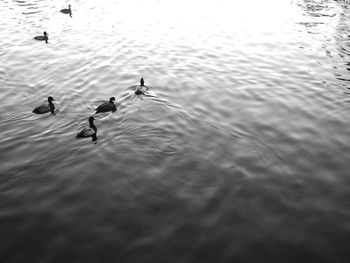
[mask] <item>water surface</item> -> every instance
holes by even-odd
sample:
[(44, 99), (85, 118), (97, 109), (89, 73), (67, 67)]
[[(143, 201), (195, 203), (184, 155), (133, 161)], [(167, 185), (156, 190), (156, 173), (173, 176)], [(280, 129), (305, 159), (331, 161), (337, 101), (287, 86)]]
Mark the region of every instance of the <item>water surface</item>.
[[(347, 262), (350, 237), (350, 139), (350, 74), (350, 7), (347, 1), (319, 0), (186, 1), (128, 0), (82, 1), (4, 0), (0, 2), (0, 236), (0, 262), (310, 262)], [(94, 115), (98, 131), (98, 142), (74, 138), (80, 129), (88, 125), (88, 117)], [(60, 105), (57, 115), (34, 115), (32, 109), (45, 102), (52, 95)], [(118, 109), (116, 113), (95, 115), (93, 109), (113, 96), (117, 97)], [(142, 76), (150, 89), (145, 96), (134, 96), (133, 89)], [(49, 33), (48, 43), (32, 40), (44, 31)], [(72, 4), (72, 17), (59, 13)]]

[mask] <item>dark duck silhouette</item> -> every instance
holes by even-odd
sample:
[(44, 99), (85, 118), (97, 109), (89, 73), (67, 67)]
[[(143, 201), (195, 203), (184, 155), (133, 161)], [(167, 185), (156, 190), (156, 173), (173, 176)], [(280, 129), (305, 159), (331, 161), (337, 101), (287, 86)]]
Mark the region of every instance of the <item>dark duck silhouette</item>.
[(115, 97), (111, 97), (109, 101), (110, 102), (106, 102), (102, 104), (96, 108), (96, 113), (105, 112), (110, 112), (108, 111), (115, 112), (116, 110)]
[(48, 104), (44, 104), (39, 106), (35, 108), (32, 112), (38, 114), (42, 114), (50, 112), (52, 113), (50, 114), (54, 114), (55, 111), (55, 107), (53, 103), (51, 102), (56, 100), (52, 99), (54, 98), (50, 96), (48, 98)]
[(68, 15), (72, 16), (71, 5), (68, 5), (68, 9), (61, 9), (60, 12), (64, 14), (70, 14)]
[(92, 137), (92, 141), (96, 141), (97, 139), (97, 128), (93, 123), (95, 119), (92, 116), (88, 118), (89, 123), (89, 127), (87, 127), (81, 130), (76, 136), (76, 138), (85, 138)]
[(138, 95), (142, 95), (147, 91), (147, 87), (144, 84), (144, 80), (142, 77), (140, 80), (140, 86), (137, 86), (135, 90), (135, 94)]
[(37, 36), (34, 37), (35, 40), (41, 41), (45, 41), (47, 44), (48, 40), (48, 34), (45, 30), (43, 33), (43, 35)]

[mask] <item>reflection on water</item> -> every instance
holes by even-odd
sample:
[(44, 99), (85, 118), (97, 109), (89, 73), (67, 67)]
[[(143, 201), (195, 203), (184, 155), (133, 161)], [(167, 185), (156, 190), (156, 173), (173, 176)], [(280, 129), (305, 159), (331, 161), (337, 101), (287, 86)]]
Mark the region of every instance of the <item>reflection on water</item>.
[[(0, 2), (0, 105), (0, 262), (241, 262), (347, 262), (350, 237), (348, 200), (350, 196), (348, 171), (350, 167), (349, 118), (350, 10), (347, 1), (320, 0), (212, 1), (152, 1), (130, 0), (82, 1), (6, 0)], [(33, 115), (32, 110), (50, 95), (58, 101), (56, 114)], [(96, 108), (115, 96), (116, 111), (96, 112)], [(50, 35), (48, 44), (32, 39), (46, 30)], [(77, 140), (76, 135), (84, 129), (87, 139)], [(69, 4), (73, 12), (62, 14)], [(90, 116), (94, 118), (93, 124), (87, 122)]]

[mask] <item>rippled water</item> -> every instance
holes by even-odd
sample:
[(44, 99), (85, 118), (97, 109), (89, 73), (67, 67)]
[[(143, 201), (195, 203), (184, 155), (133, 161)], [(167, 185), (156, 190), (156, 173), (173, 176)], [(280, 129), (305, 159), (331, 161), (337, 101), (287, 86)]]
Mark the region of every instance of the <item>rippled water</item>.
[[(315, 262), (348, 262), (350, 235), (350, 103), (350, 5), (348, 1), (317, 0), (259, 0), (243, 1), (221, 0), (194, 1), (120, 0), (89, 1), (1, 0), (0, 5), (0, 235), (0, 262)], [(98, 131), (97, 143), (87, 139), (77, 140), (75, 136), (93, 114)], [(32, 109), (45, 102), (48, 96), (53, 96), (59, 104), (57, 115), (34, 115)], [(117, 98), (118, 112), (94, 115), (94, 109), (113, 95)], [(133, 90), (142, 76), (150, 88), (145, 96), (136, 96)], [(32, 40), (44, 31), (49, 33), (48, 43)], [(72, 4), (72, 17), (60, 13), (68, 4)]]

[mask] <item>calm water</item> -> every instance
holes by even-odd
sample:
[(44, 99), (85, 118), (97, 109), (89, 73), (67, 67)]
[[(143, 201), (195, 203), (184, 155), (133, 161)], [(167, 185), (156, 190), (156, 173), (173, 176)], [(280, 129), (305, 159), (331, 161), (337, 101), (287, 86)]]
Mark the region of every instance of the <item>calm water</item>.
[[(350, 235), (350, 4), (340, 0), (253, 0), (249, 1), (215, 0), (200, 1), (84, 0), (63, 1), (53, 0), (0, 0), (0, 262), (277, 262), (348, 262)], [(118, 107), (117, 113), (95, 115), (99, 138), (96, 144), (89, 139), (76, 140), (75, 135), (84, 127), (97, 106), (112, 96), (117, 97)], [(32, 109), (45, 102), (50, 94), (59, 102), (59, 112), (55, 115), (34, 115)], [(132, 92), (142, 76), (150, 89), (147, 95), (138, 97)], [(34, 36), (49, 32), (49, 43), (34, 41)], [(72, 4), (72, 17), (60, 13), (68, 4)]]

